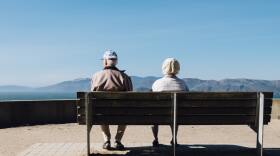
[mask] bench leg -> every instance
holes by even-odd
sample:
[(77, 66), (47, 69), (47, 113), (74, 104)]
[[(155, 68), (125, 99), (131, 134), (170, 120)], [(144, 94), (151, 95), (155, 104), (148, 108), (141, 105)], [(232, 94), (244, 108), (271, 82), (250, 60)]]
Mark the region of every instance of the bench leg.
[(85, 108), (86, 118), (87, 134), (87, 156), (90, 156), (90, 133), (92, 126), (92, 99), (91, 101), (92, 97), (90, 93), (86, 93), (88, 94), (85, 94)]
[(176, 156), (176, 149), (177, 137), (176, 139), (177, 133), (176, 135), (177, 131), (176, 133), (177, 123), (177, 95), (175, 92), (173, 95), (173, 156)]
[(87, 156), (90, 156), (90, 135), (91, 127), (93, 126), (87, 125)]
[(258, 104), (258, 122), (257, 127), (258, 125), (257, 130), (257, 155), (259, 156), (263, 156), (263, 132), (264, 128), (263, 124), (264, 114), (264, 94), (262, 93), (260, 93)]

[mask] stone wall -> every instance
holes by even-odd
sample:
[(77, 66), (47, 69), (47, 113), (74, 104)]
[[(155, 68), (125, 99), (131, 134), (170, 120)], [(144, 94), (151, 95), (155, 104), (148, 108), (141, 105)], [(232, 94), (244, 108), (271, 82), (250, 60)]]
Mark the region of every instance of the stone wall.
[(23, 125), (31, 125), (44, 124), (67, 123), (76, 122), (76, 100), (46, 100), (44, 101), (8, 101), (0, 102), (0, 127), (9, 127)]

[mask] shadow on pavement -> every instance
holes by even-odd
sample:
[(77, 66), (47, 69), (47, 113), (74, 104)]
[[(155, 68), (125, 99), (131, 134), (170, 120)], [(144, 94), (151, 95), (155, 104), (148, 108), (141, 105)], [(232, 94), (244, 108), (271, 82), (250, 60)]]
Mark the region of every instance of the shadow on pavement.
[[(180, 145), (180, 146), (176, 148), (176, 156), (186, 156), (184, 155), (193, 156), (256, 156), (256, 149), (233, 145)], [(160, 147), (156, 148), (150, 147), (152, 146), (136, 147), (130, 147), (126, 148), (126, 152), (121, 154), (117, 154), (113, 153), (112, 154), (104, 153), (96, 153), (91, 155), (94, 156), (171, 156), (173, 155), (172, 146), (160, 145)], [(264, 156), (280, 156), (280, 148), (265, 148), (264, 151)]]

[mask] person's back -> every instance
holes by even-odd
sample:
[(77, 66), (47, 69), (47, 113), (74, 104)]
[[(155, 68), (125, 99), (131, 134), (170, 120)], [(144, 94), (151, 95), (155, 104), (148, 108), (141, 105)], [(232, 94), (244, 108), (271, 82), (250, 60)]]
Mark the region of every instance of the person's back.
[[(152, 87), (152, 91), (156, 92), (173, 91), (180, 92), (185, 91), (189, 91), (188, 87), (187, 86), (184, 81), (176, 76), (178, 73), (180, 69), (180, 65), (178, 61), (176, 59), (172, 58), (167, 58), (163, 63), (162, 67), (162, 71), (164, 75), (164, 77), (157, 80), (153, 83)], [(153, 125), (155, 126), (152, 126), (153, 135), (154, 137), (153, 146), (156, 147), (159, 145), (158, 138), (158, 125)], [(177, 142), (174, 143), (173, 140), (173, 136), (172, 139), (170, 142), (172, 145), (176, 144), (177, 146)], [(176, 132), (178, 129), (178, 127), (176, 127)], [(173, 135), (173, 131), (171, 127), (172, 133)]]
[(130, 78), (123, 72), (125, 71), (120, 71), (118, 68), (114, 67), (104, 67), (104, 70), (98, 72), (94, 74), (92, 78), (92, 82), (91, 91), (130, 91), (132, 90), (132, 86)]
[(165, 75), (164, 77), (155, 81), (152, 87), (152, 90), (155, 91), (160, 91), (158, 92), (165, 91), (188, 91), (188, 88), (185, 83), (182, 79), (180, 79), (174, 75)]
[[(113, 51), (109, 50), (104, 53), (103, 60), (103, 64), (104, 68), (103, 70), (98, 72), (93, 75), (91, 83), (91, 91), (132, 91), (132, 83), (130, 78), (123, 72), (125, 71), (121, 71), (116, 67), (118, 58), (116, 53)], [(106, 149), (110, 149), (111, 147), (111, 135), (109, 127), (109, 125), (101, 125), (101, 129), (103, 134), (104, 140), (103, 148)], [(118, 125), (117, 133), (115, 137), (115, 147), (120, 150), (124, 149), (124, 147), (121, 142), (124, 132), (126, 128), (126, 125)]]

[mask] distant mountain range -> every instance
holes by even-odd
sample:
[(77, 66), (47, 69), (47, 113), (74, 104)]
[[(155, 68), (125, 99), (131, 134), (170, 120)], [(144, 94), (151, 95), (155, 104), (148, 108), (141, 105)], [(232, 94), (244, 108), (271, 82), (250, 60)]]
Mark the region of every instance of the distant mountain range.
[[(204, 80), (192, 78), (184, 78), (184, 80), (188, 86), (191, 91), (208, 91), (212, 92), (219, 91), (238, 91), (242, 92), (249, 91), (274, 91), (274, 97), (280, 98), (280, 80), (275, 80), (271, 81), (267, 80), (240, 79), (234, 79), (212, 80)], [(90, 87), (90, 78), (84, 78), (82, 79), (78, 79), (70, 81), (66, 81), (52, 85), (43, 87), (34, 88), (22, 86), (16, 86), (12, 85), (8, 86), (0, 86), (0, 92), (70, 92), (85, 91), (89, 91)], [(131, 76), (135, 92), (136, 91), (146, 91), (150, 90), (152, 85), (155, 80), (160, 77), (145, 77)]]

